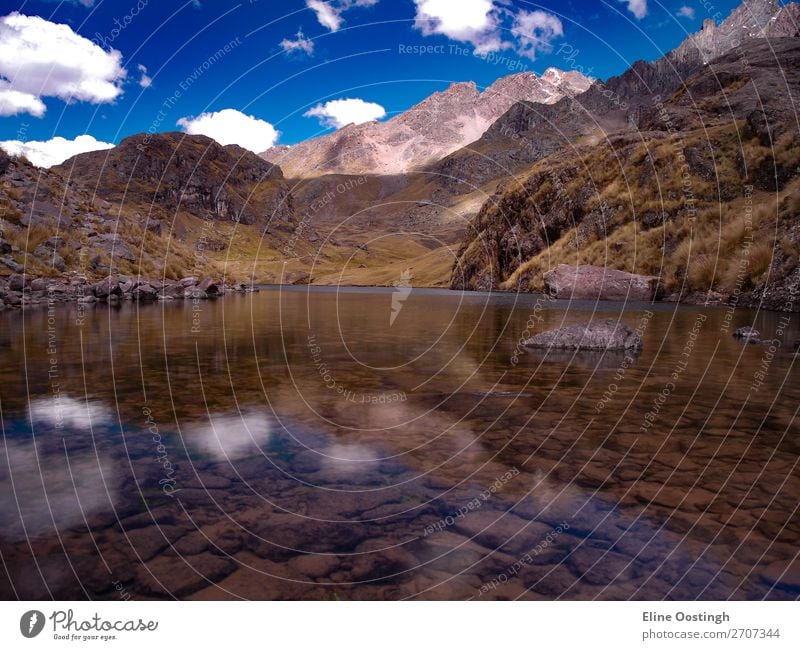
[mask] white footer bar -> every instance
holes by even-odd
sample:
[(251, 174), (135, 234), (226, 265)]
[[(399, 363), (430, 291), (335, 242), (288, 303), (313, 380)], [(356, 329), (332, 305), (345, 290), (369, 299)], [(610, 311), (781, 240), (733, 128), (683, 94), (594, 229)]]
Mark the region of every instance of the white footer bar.
[(446, 643), (446, 648), (470, 649), (555, 647), (562, 648), (595, 647), (623, 650), (630, 648), (800, 648), (800, 604), (796, 602), (469, 602), (406, 602), (398, 603), (354, 602), (89, 602), (0, 602), (0, 646), (7, 648), (81, 647), (150, 648), (186, 647), (194, 642), (204, 649), (219, 645), (231, 650), (238, 644), (243, 648), (318, 648), (326, 650), (393, 649), (421, 648)]

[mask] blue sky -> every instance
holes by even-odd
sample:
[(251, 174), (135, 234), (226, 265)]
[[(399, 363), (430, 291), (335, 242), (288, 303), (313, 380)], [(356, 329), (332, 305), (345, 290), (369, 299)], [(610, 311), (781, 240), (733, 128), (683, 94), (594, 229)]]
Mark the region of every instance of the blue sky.
[[(472, 80), (484, 88), (500, 76), (524, 70), (540, 73), (549, 67), (580, 70), (600, 79), (622, 72), (636, 59), (654, 60), (700, 28), (704, 18), (728, 16), (737, 0), (573, 0), (536, 3), (505, 0), (137, 0), (1, 1), (0, 11), (0, 127), (0, 140), (45, 141), (59, 135), (70, 140), (84, 133), (109, 144), (128, 135), (146, 131), (225, 129), (256, 147), (269, 140), (287, 145), (329, 131), (342, 121), (394, 115), (454, 81)], [(42, 44), (24, 48), (18, 38), (40, 39)], [(41, 73), (46, 65), (59, 69), (53, 75)], [(335, 99), (357, 100), (353, 102), (325, 105)], [(64, 41), (50, 41), (53, 28)]]

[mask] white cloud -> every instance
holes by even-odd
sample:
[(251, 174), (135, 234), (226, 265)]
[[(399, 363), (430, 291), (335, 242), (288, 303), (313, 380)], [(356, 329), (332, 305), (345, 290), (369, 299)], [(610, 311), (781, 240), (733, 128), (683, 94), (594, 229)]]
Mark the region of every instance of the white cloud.
[(454, 40), (471, 43), (479, 54), (500, 50), (509, 45), (503, 43), (500, 34), (500, 12), (492, 0), (462, 0), (455, 2), (448, 0), (415, 0), (416, 7), (415, 26), (425, 36), (437, 34), (444, 35)]
[(113, 101), (122, 93), (121, 83), (126, 73), (121, 64), (122, 54), (116, 50), (106, 51), (89, 40), (75, 33), (70, 26), (51, 22), (37, 16), (27, 16), (14, 12), (0, 19), (0, 115), (13, 115), (24, 111), (40, 117), (46, 111), (41, 97), (57, 97), (65, 101), (85, 101), (93, 103), (105, 103)]
[(306, 0), (306, 6), (315, 13), (319, 23), (333, 32), (338, 31), (343, 23), (342, 13), (354, 7), (367, 7), (375, 5), (380, 0)]
[(619, 0), (619, 1), (627, 4), (627, 8), (636, 18), (641, 20), (643, 18), (648, 14), (647, 0)]
[(46, 107), (40, 98), (33, 94), (15, 90), (9, 82), (0, 79), (0, 116), (9, 116), (16, 115), (20, 113), (28, 113), (40, 118), (46, 111)]
[(186, 117), (179, 119), (177, 123), (186, 133), (196, 135), (205, 135), (224, 145), (235, 144), (257, 153), (272, 147), (277, 141), (280, 134), (270, 123), (245, 114), (235, 109), (224, 109), (217, 112), (207, 112), (193, 118)]
[(380, 119), (386, 115), (385, 109), (379, 104), (356, 98), (348, 98), (329, 101), (323, 104), (318, 104), (303, 115), (307, 117), (317, 117), (322, 125), (329, 128), (341, 128), (349, 124), (359, 124)]
[(81, 135), (72, 140), (68, 140), (62, 137), (55, 137), (46, 141), (35, 141), (23, 142), (18, 140), (4, 141), (0, 142), (0, 147), (12, 155), (24, 155), (30, 162), (39, 167), (47, 168), (61, 163), (75, 155), (82, 153), (113, 148), (115, 144), (99, 141), (89, 135)]
[(695, 20), (695, 8), (685, 5), (680, 7), (676, 14), (677, 16), (681, 17), (685, 17), (691, 20)]
[[(416, 10), (414, 26), (425, 36), (442, 35), (454, 40), (468, 43), (473, 46), (475, 54), (480, 55), (507, 49), (514, 49), (522, 56), (535, 60), (537, 52), (549, 52), (553, 40), (564, 35), (563, 23), (556, 15), (540, 10), (515, 9), (513, 5), (500, 0), (462, 0), (455, 2), (448, 0), (415, 0)], [(502, 37), (505, 29), (510, 37)]]
[(298, 30), (295, 39), (284, 39), (279, 43), (285, 53), (290, 53), (299, 50), (304, 52), (309, 56), (313, 56), (314, 44), (310, 39), (306, 38), (302, 30)]
[(142, 88), (149, 88), (152, 84), (152, 78), (147, 75), (147, 69), (145, 65), (139, 64), (137, 67), (141, 75), (140, 79), (139, 84)]
[(537, 52), (549, 52), (552, 48), (552, 40), (564, 35), (562, 21), (555, 15), (539, 10), (530, 11), (520, 10), (514, 19), (512, 30), (519, 42), (517, 49), (518, 53), (535, 61)]
[(306, 0), (306, 6), (315, 13), (319, 23), (333, 32), (338, 31), (342, 23), (340, 11), (327, 2), (320, 0)]

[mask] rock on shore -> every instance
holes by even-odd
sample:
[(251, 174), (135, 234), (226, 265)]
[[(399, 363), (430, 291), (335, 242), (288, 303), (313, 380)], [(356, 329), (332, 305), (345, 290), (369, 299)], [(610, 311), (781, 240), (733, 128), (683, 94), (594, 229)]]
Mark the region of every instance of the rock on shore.
[(536, 348), (586, 350), (604, 351), (609, 350), (639, 350), (642, 346), (641, 338), (626, 324), (613, 319), (593, 320), (587, 324), (574, 325), (541, 333), (525, 341), (524, 345)]
[(91, 303), (95, 302), (146, 301), (184, 299), (205, 299), (223, 296), (227, 292), (239, 292), (258, 291), (253, 286), (242, 284), (224, 284), (209, 278), (186, 277), (181, 280), (149, 279), (113, 275), (94, 282), (75, 274), (69, 274), (56, 278), (35, 278), (20, 274), (0, 278), (0, 308), (32, 306), (54, 302), (72, 302)]
[(559, 299), (584, 299), (644, 301), (650, 302), (657, 297), (659, 278), (652, 276), (644, 276), (607, 268), (589, 265), (570, 265), (562, 264), (543, 275), (546, 291)]

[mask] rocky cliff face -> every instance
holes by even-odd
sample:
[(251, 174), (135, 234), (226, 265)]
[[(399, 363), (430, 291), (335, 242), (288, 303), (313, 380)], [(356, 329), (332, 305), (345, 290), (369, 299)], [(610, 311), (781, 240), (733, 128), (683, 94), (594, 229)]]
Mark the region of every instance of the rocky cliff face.
[(800, 138), (794, 112), (800, 85), (800, 38), (748, 39), (741, 46), (703, 67), (657, 109), (642, 113), (643, 131), (625, 130), (592, 143), (591, 139), (560, 150), (539, 162), (521, 182), (508, 183), (486, 202), (471, 224), (453, 267), (452, 288), (485, 290), (498, 289), (542, 290), (544, 273), (560, 264), (591, 264), (660, 277), (668, 292), (712, 291), (736, 296), (740, 304), (761, 304), (779, 309), (800, 297), (800, 224)]
[(452, 84), (447, 90), (435, 93), (405, 112), (385, 122), (374, 122), (344, 127), (334, 133), (310, 140), (289, 148), (277, 147), (263, 153), (262, 157), (281, 166), (290, 177), (311, 177), (326, 174), (390, 174), (403, 173), (423, 167), (479, 138), (493, 122), (518, 101), (523, 100), (548, 104), (585, 91), (592, 81), (581, 74), (550, 69), (540, 77), (528, 71), (499, 79), (481, 93), (473, 82)]
[(620, 76), (611, 78), (604, 84), (598, 84), (594, 91), (578, 99), (587, 109), (596, 111), (619, 107), (619, 103), (625, 103), (630, 114), (630, 121), (635, 123), (637, 114), (635, 108), (648, 102), (655, 95), (665, 96), (679, 88), (685, 80), (713, 60), (755, 39), (771, 39), (797, 36), (800, 16), (800, 5), (793, 3), (782, 7), (774, 0), (745, 0), (729, 16), (718, 25), (711, 19), (705, 20), (702, 30), (688, 37), (680, 46), (654, 62), (637, 61), (631, 68)]
[[(146, 219), (121, 215), (119, 206), (97, 196), (93, 190), (76, 179), (69, 180), (56, 170), (39, 170), (24, 159), (10, 158), (0, 151), (0, 271), (0, 275), (25, 273), (29, 277), (65, 274), (92, 277), (119, 271), (149, 273), (159, 276), (166, 272), (169, 243), (162, 232), (163, 223), (157, 219)], [(193, 256), (182, 242), (173, 242), (172, 254), (178, 258), (189, 259)], [(197, 263), (196, 269), (205, 271), (206, 263)]]
[(291, 197), (280, 168), (239, 147), (233, 146), (224, 147), (208, 137), (178, 133), (164, 133), (154, 135), (140, 134), (124, 139), (115, 149), (81, 154), (54, 168), (55, 172), (91, 188), (104, 199), (148, 212), (154, 210), (161, 216), (180, 210), (201, 218), (239, 222), (244, 224), (265, 226), (271, 222), (291, 221), (292, 215)]
[(798, 5), (783, 7), (776, 0), (745, 0), (723, 21), (717, 26), (713, 19), (705, 20), (701, 31), (691, 36), (675, 50), (668, 54), (666, 58), (677, 66), (695, 67), (706, 64), (740, 45), (743, 41), (756, 38), (771, 38), (792, 37), (798, 35), (797, 13)]
[(794, 3), (782, 7), (774, 0), (747, 0), (718, 25), (707, 19), (701, 31), (689, 37), (676, 49), (655, 62), (637, 61), (624, 73), (605, 82), (596, 82), (583, 93), (566, 97), (548, 105), (531, 101), (521, 101), (513, 106), (492, 125), (479, 140), (456, 152), (433, 167), (437, 171), (458, 177), (486, 180), (500, 176), (499, 170), (516, 171), (522, 166), (534, 163), (581, 138), (590, 137), (603, 138), (605, 134), (642, 128), (658, 96), (667, 98), (710, 61), (755, 39), (776, 39), (797, 36), (800, 23), (800, 5)]
[[(296, 234), (292, 197), (280, 168), (237, 146), (224, 147), (209, 138), (175, 133), (152, 135), (141, 134), (124, 139), (115, 149), (82, 154), (48, 170), (38, 169), (23, 159), (0, 155), (0, 275), (8, 271), (38, 275), (73, 272), (92, 277), (115, 273), (177, 278), (193, 274), (216, 274), (219, 270), (214, 254), (225, 255), (229, 248), (258, 246), (267, 252), (276, 251)], [(310, 226), (297, 236), (298, 241), (314, 235)], [(225, 258), (235, 259), (237, 251)], [(305, 250), (301, 240), (297, 250)]]

